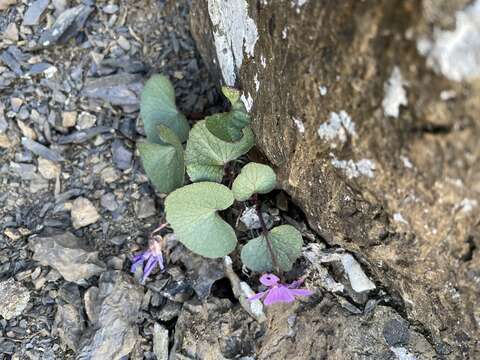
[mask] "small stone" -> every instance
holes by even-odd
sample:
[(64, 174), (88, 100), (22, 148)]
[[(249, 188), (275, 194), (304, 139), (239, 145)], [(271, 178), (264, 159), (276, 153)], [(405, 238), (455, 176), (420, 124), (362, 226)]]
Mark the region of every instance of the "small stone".
[(86, 291), (84, 295), (85, 311), (89, 320), (93, 323), (95, 324), (97, 322), (99, 313), (99, 290), (97, 287), (93, 286)]
[(8, 149), (9, 148), (13, 145), (9, 138), (7, 134), (3, 133), (1, 133), (0, 136), (0, 148)]
[(117, 42), (122, 49), (126, 51), (130, 50), (131, 46), (128, 40), (123, 36), (119, 36)]
[(32, 180), (37, 178), (38, 176), (36, 173), (36, 166), (31, 164), (23, 163), (19, 163), (11, 162), (10, 165), (10, 170), (16, 175), (20, 177), (24, 180)]
[(60, 14), (67, 9), (68, 5), (68, 4), (67, 0), (52, 0), (52, 3), (54, 7), (58, 14)]
[(3, 33), (3, 38), (14, 42), (18, 41), (19, 37), (18, 29), (15, 23), (10, 23), (6, 28)]
[(23, 100), (19, 98), (15, 97), (11, 97), (13, 98), (10, 98), (11, 110), (15, 112), (18, 112), (20, 108), (23, 104)]
[(117, 210), (119, 205), (115, 198), (115, 195), (112, 193), (106, 193), (108, 194), (104, 194), (101, 198), (101, 205), (106, 209), (112, 212)]
[(119, 8), (117, 5), (113, 4), (108, 4), (102, 8), (102, 11), (107, 14), (113, 14), (117, 12), (118, 12)]
[(61, 169), (60, 165), (54, 162), (40, 157), (38, 160), (38, 169), (40, 173), (45, 179), (49, 180), (57, 178), (60, 174)]
[(76, 128), (79, 130), (83, 130), (88, 129), (94, 126), (96, 122), (96, 117), (93, 115), (87, 112), (82, 112), (78, 117)]
[(141, 219), (147, 218), (155, 215), (156, 213), (155, 203), (153, 198), (147, 197), (143, 197), (136, 205), (136, 213), (138, 218)]
[(22, 314), (28, 303), (30, 299), (30, 295), (29, 290), (20, 283), (12, 279), (6, 281), (0, 282), (0, 314), (4, 319), (9, 320), (13, 318)]
[(126, 170), (130, 168), (133, 155), (132, 152), (125, 147), (122, 141), (121, 141), (117, 139), (112, 143), (113, 160), (117, 168), (121, 169), (122, 170)]
[(0, 0), (0, 10), (5, 10), (10, 6), (16, 4), (17, 0)]
[(87, 199), (83, 197), (78, 197), (80, 198), (75, 199), (72, 205), (71, 213), (72, 221), (74, 228), (78, 229), (82, 227), (87, 226), (96, 222), (101, 218), (93, 204)]
[(77, 119), (77, 112), (73, 111), (69, 112), (63, 112), (62, 115), (62, 126), (66, 128), (68, 128), (75, 127)]
[(157, 360), (168, 360), (169, 351), (168, 350), (169, 341), (168, 330), (164, 327), (158, 323), (155, 322), (153, 332), (153, 351), (156, 356)]
[(171, 320), (174, 318), (179, 316), (182, 308), (182, 304), (177, 302), (174, 302), (170, 300), (167, 301), (167, 302), (162, 308), (158, 315), (158, 317), (161, 321), (165, 321), (166, 322)]
[(33, 129), (27, 125), (22, 121), (21, 120), (17, 120), (17, 124), (21, 131), (24, 136), (30, 139), (35, 140), (37, 139), (37, 135), (34, 129)]
[(8, 237), (11, 240), (15, 241), (21, 238), (22, 236), (22, 234), (16, 229), (10, 228), (6, 228), (4, 231), (4, 235)]
[(114, 181), (118, 180), (119, 176), (117, 172), (113, 167), (109, 166), (102, 170), (100, 175), (103, 181), (108, 184), (111, 183), (116, 182)]
[(22, 25), (25, 26), (29, 26), (38, 25), (40, 18), (49, 5), (49, 0), (37, 0), (31, 4), (25, 14), (23, 18), (23, 22)]
[(58, 334), (63, 343), (65, 343), (68, 347), (74, 351), (76, 351), (82, 334), (85, 329), (84, 319), (81, 311), (76, 306), (69, 304), (65, 304), (57, 307), (53, 328), (53, 334)]

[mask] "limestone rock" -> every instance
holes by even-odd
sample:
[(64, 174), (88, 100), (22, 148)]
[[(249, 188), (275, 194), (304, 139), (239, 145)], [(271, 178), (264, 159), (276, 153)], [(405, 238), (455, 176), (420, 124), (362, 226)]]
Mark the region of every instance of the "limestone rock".
[(87, 199), (82, 197), (78, 197), (80, 198), (75, 199), (72, 205), (71, 213), (73, 226), (77, 229), (94, 223), (98, 221), (100, 217), (96, 209), (92, 203)]
[(28, 289), (18, 282), (12, 279), (6, 281), (0, 282), (0, 314), (4, 319), (9, 320), (13, 318), (22, 314), (28, 303), (30, 299), (30, 293)]
[[(480, 252), (473, 250), (480, 246), (477, 207), (463, 204), (480, 204), (480, 154), (478, 143), (480, 132), (480, 91), (478, 86), (469, 86), (478, 82), (478, 45), (478, 12), (480, 0), (467, 3), (463, 0), (431, 1), (400, 3), (389, 1), (365, 2), (350, 0), (341, 3), (314, 1), (194, 0), (190, 14), (192, 32), (205, 62), (219, 83), (239, 87), (243, 92), (242, 99), (252, 115), (252, 124), (258, 147), (276, 169), (279, 184), (305, 212), (311, 227), (331, 245), (343, 248), (355, 256), (370, 279), (392, 296), (412, 323), (421, 325), (439, 347), (451, 346), (460, 357), (474, 357), (475, 342), (480, 336), (478, 322), (472, 314), (477, 313)], [(447, 90), (463, 95), (453, 98), (444, 95)], [(408, 350), (396, 349), (394, 354), (409, 354)]]

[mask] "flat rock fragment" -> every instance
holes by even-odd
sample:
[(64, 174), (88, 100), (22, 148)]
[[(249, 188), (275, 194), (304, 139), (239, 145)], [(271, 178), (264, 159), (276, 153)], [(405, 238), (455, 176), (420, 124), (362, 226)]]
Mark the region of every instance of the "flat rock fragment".
[(22, 314), (28, 303), (30, 299), (30, 294), (29, 290), (20, 283), (12, 279), (5, 280), (7, 281), (0, 282), (0, 314), (4, 319), (9, 320), (13, 318)]

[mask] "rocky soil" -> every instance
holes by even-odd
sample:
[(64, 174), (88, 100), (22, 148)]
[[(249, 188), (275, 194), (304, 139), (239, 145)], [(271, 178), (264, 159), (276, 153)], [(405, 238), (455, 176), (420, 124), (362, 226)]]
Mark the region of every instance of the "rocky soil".
[[(168, 267), (164, 273), (156, 272), (142, 285), (140, 273), (130, 274), (131, 257), (146, 246), (149, 235), (163, 220), (163, 195), (154, 192), (143, 172), (134, 143), (144, 135), (138, 115), (139, 94), (150, 73), (166, 73), (174, 83), (179, 107), (192, 122), (224, 105), (196, 49), (189, 27), (190, 1), (132, 0), (0, 0), (0, 359), (192, 359), (408, 359), (461, 358), (462, 354), (448, 343), (433, 337), (421, 323), (411, 321), (403, 303), (361, 257), (352, 255), (345, 243), (332, 244), (309, 229), (304, 215), (285, 192), (278, 190), (266, 201), (268, 224), (290, 223), (300, 229), (305, 240), (304, 255), (288, 278), (303, 276), (315, 295), (299, 303), (265, 309), (244, 299), (258, 289), (257, 277), (242, 271), (235, 253), (223, 260), (205, 260), (186, 251), (167, 230), (162, 233), (169, 241)], [(233, 224), (237, 223), (239, 241), (255, 233), (258, 221), (249, 210), (236, 207), (225, 216)], [(458, 331), (459, 343), (471, 344), (465, 333)], [(253, 150), (249, 158), (259, 160), (263, 156)], [(208, 16), (196, 19), (208, 26)]]

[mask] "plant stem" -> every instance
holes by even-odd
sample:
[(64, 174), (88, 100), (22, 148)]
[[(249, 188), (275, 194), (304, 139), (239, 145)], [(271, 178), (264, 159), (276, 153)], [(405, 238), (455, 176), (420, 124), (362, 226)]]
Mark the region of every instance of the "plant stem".
[(270, 240), (267, 227), (264, 220), (261, 209), (261, 203), (258, 198), (258, 194), (255, 194), (256, 211), (262, 228), (262, 234), (264, 237), (267, 244), (267, 248), (270, 254), (272, 262), (273, 267), (277, 274), (281, 275), (280, 270), (276, 256), (273, 250), (273, 247)]

